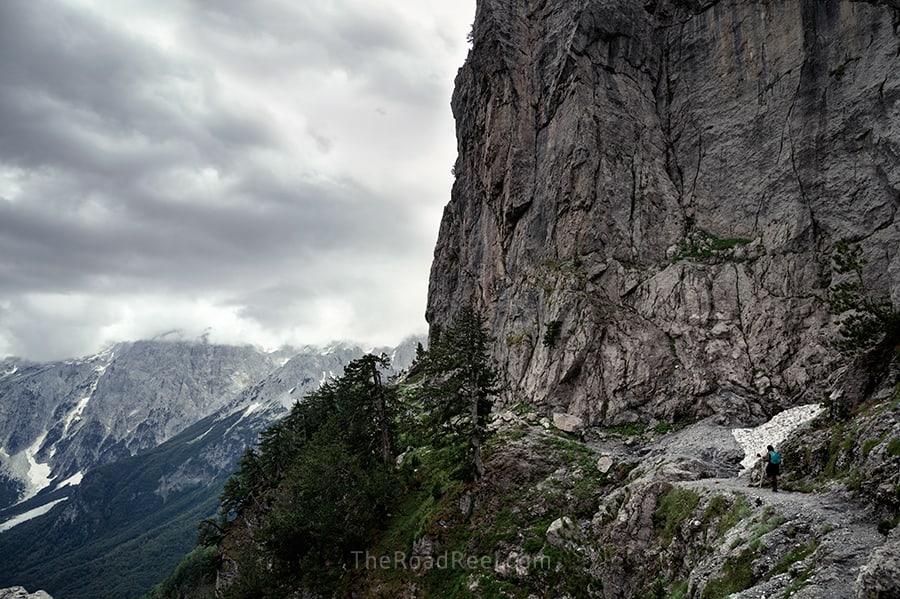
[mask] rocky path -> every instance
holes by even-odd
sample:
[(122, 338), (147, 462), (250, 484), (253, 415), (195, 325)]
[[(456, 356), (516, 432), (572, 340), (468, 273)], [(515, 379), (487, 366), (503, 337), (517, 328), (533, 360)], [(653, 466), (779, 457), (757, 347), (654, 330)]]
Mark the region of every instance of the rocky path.
[(743, 496), (751, 511), (717, 542), (716, 550), (698, 563), (691, 576), (697, 589), (726, 572), (725, 563), (751, 549), (754, 586), (730, 596), (734, 599), (850, 599), (858, 596), (893, 597), (896, 587), (889, 580), (886, 593), (871, 591), (885, 580), (900, 577), (900, 532), (896, 529), (889, 539), (877, 531), (877, 518), (870, 507), (856, 500), (840, 485), (813, 493), (786, 490), (772, 491), (769, 485), (758, 486), (761, 470), (756, 453), (764, 452), (767, 445), (778, 447), (791, 435), (803, 434), (803, 427), (822, 411), (818, 404), (787, 409), (759, 427), (736, 429), (725, 415), (713, 416), (674, 432), (662, 433), (651, 431), (627, 435), (592, 430), (580, 439), (606, 462), (626, 461), (634, 464), (642, 479), (631, 483), (638, 486), (662, 481), (697, 491), (704, 498), (700, 506), (709, 506), (715, 495)]
[[(757, 483), (762, 473), (756, 470), (759, 461), (756, 457), (769, 443), (776, 447), (792, 433), (816, 416), (821, 410), (821, 406), (811, 405), (785, 411), (759, 427), (731, 430), (733, 438), (739, 447), (740, 467), (739, 473), (681, 482), (682, 486), (703, 492), (744, 495), (754, 507), (757, 518), (766, 510), (781, 517), (786, 524), (771, 532), (765, 546), (772, 548), (791, 544), (800, 547), (799, 537), (817, 542), (815, 551), (805, 559), (807, 566), (798, 564), (796, 574), (804, 567), (815, 565), (815, 572), (806, 584), (794, 593), (791, 586), (796, 579), (790, 572), (774, 577), (732, 597), (747, 599), (789, 596), (798, 598), (843, 599), (856, 596), (856, 579), (870, 561), (873, 552), (886, 541), (876, 529), (873, 518), (866, 507), (839, 490), (817, 493), (805, 493), (782, 490), (776, 493), (767, 484), (760, 487)], [(714, 435), (708, 425), (682, 435), (685, 439), (670, 441), (660, 440), (660, 450), (687, 445), (697, 450), (697, 445), (712, 445), (704, 451), (712, 456), (717, 453), (734, 458), (734, 445), (719, 432)]]
[[(762, 572), (770, 571), (779, 558), (809, 543), (815, 543), (815, 550), (796, 564), (791, 571), (768, 578), (761, 576), (756, 586), (731, 596), (738, 599), (788, 597), (803, 599), (847, 599), (856, 596), (857, 579), (871, 561), (874, 551), (887, 541), (876, 529), (875, 519), (869, 509), (839, 489), (813, 493), (780, 490), (776, 493), (768, 486), (750, 485), (751, 474), (755, 484), (760, 476), (756, 454), (770, 444), (776, 446), (822, 411), (818, 404), (786, 410), (761, 426), (753, 428), (732, 429), (724, 419), (712, 417), (676, 432), (662, 435), (624, 447), (615, 447), (608, 443), (589, 443), (594, 449), (621, 459), (629, 459), (671, 474), (673, 483), (706, 494), (729, 494), (745, 496), (753, 511), (743, 527), (735, 527), (733, 543), (741, 535), (746, 536), (764, 516), (778, 515), (783, 523), (762, 538), (766, 550), (761, 560), (774, 562), (760, 568)], [(814, 573), (798, 588), (793, 587), (806, 567)], [(732, 553), (742, 550), (736, 542)]]
[(840, 493), (835, 491), (823, 493), (805, 493), (790, 491), (773, 492), (769, 487), (749, 486), (747, 478), (732, 478), (720, 479), (716, 478), (682, 482), (681, 485), (687, 488), (704, 489), (715, 492), (727, 492), (744, 495), (757, 505), (773, 506), (786, 516), (795, 517), (801, 516), (837, 527), (855, 527), (872, 531), (871, 539), (876, 541), (884, 539), (877, 532), (865, 507)]
[[(814, 553), (807, 558), (816, 568), (815, 573), (805, 586), (790, 597), (800, 598), (844, 599), (856, 596), (856, 580), (870, 561), (873, 551), (885, 543), (885, 537), (878, 532), (866, 508), (838, 491), (822, 493), (774, 492), (768, 487), (749, 486), (746, 476), (720, 479), (703, 479), (678, 483), (685, 487), (700, 491), (739, 494), (748, 498), (758, 508), (772, 511), (783, 518), (787, 526), (773, 532), (772, 537), (767, 539), (767, 546), (794, 542), (785, 531), (799, 531), (816, 540), (818, 545)], [(787, 596), (793, 578), (782, 574), (732, 597), (745, 599)]]

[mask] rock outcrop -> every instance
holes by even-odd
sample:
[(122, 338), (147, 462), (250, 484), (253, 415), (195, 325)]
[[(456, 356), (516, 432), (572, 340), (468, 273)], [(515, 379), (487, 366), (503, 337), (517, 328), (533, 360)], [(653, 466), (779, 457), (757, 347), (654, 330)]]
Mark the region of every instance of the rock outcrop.
[(30, 593), (23, 587), (18, 586), (8, 588), (0, 589), (0, 599), (53, 599), (49, 594), (44, 591), (38, 591), (34, 593)]
[(708, 0), (664, 1), (479, 0), (470, 54), (457, 79), (453, 101), (459, 152), (451, 201), (445, 209), (431, 274), (427, 317), (432, 326), (445, 324), (458, 306), (470, 304), (483, 311), (496, 334), (495, 353), (511, 380), (514, 395), (530, 398), (543, 413), (572, 413), (588, 425), (667, 419), (729, 411), (762, 418), (775, 408), (824, 400), (838, 356), (830, 345), (837, 326), (824, 301), (834, 278), (830, 259), (838, 240), (858, 242), (866, 262), (865, 283), (875, 293), (900, 306), (900, 68), (900, 6), (897, 2)]
[(900, 546), (900, 529), (895, 529), (889, 541), (873, 553), (871, 558), (861, 572), (856, 581), (859, 597), (880, 599), (900, 596)]

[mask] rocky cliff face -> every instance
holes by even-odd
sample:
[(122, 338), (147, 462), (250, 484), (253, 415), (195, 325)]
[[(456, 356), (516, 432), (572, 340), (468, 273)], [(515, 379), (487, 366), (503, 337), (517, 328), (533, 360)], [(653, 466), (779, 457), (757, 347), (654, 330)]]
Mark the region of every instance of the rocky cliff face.
[(837, 356), (829, 344), (836, 326), (824, 300), (832, 280), (831, 256), (837, 240), (859, 242), (866, 260), (866, 285), (900, 306), (900, 67), (900, 3), (805, 0), (786, 2), (739, 0), (650, 1), (479, 0), (471, 50), (458, 76), (453, 100), (459, 151), (452, 198), (445, 210), (432, 270), (427, 317), (432, 326), (446, 322), (456, 307), (470, 303), (488, 315), (497, 338), (495, 352), (518, 391), (546, 412), (570, 412), (596, 424), (679, 417), (732, 409), (761, 416), (769, 407), (818, 400), (828, 391)]

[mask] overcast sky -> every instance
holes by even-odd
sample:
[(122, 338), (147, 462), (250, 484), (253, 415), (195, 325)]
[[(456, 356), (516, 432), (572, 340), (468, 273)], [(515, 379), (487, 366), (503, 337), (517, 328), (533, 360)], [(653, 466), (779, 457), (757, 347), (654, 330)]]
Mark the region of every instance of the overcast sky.
[(455, 72), (465, 59), (475, 0), (1, 0), (0, 5), (0, 354), (43, 360), (88, 355), (115, 341), (148, 338), (176, 329), (189, 338), (208, 333), (212, 342), (257, 344), (268, 348), (342, 340), (392, 345), (411, 333), (423, 333), (427, 280), (442, 208), (449, 199), (456, 145), (449, 104)]

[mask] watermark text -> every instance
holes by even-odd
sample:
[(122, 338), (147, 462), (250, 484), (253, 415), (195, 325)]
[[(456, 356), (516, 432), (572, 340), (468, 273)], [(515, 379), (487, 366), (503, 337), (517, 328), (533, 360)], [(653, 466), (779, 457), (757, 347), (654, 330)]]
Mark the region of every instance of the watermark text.
[(353, 551), (354, 567), (358, 569), (375, 570), (407, 570), (419, 572), (435, 569), (442, 570), (491, 570), (498, 569), (518, 572), (527, 571), (533, 568), (550, 569), (550, 557), (542, 555), (536, 556), (512, 554), (508, 556), (492, 555), (468, 555), (460, 551), (446, 552), (435, 555), (410, 555), (405, 552), (397, 551), (392, 554), (375, 555), (367, 551)]

